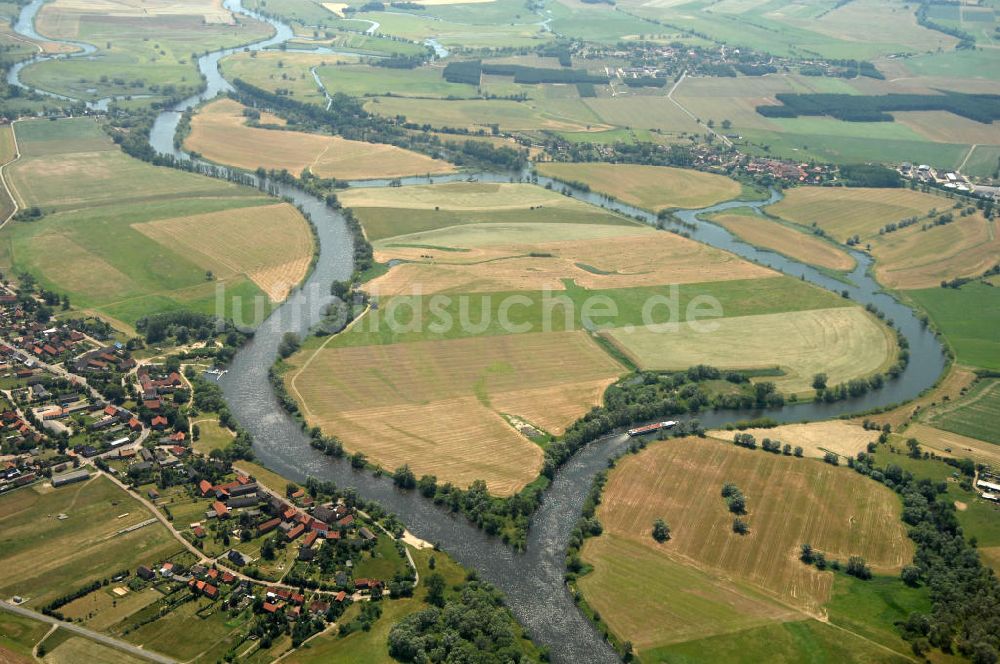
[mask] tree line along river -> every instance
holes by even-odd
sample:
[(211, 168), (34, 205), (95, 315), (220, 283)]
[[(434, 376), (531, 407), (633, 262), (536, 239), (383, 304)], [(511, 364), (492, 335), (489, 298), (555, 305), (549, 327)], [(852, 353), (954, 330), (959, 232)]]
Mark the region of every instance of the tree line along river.
[[(254, 452), (262, 464), (297, 482), (311, 476), (355, 488), (364, 499), (378, 501), (402, 520), (419, 537), (438, 544), (462, 564), (473, 569), (505, 593), (508, 605), (536, 642), (550, 647), (553, 662), (615, 662), (618, 658), (586, 618), (577, 609), (563, 581), (565, 550), (594, 476), (627, 447), (628, 437), (623, 433), (612, 434), (584, 447), (559, 469), (531, 523), (525, 553), (516, 553), (497, 538), (489, 537), (461, 516), (449, 513), (413, 492), (396, 490), (390, 479), (351, 469), (349, 462), (332, 459), (313, 449), (301, 428), (281, 407), (269, 381), (268, 370), (276, 358), (278, 345), (286, 331), (304, 335), (320, 321), (323, 308), (333, 300), (328, 288), (332, 281), (348, 279), (353, 272), (353, 240), (343, 217), (315, 197), (292, 185), (268, 183), (270, 189), (298, 204), (314, 223), (320, 251), (313, 273), (259, 327), (251, 340), (236, 354), (226, 374), (219, 381), (233, 416), (254, 437)], [(768, 201), (730, 201), (702, 210), (677, 212), (690, 237), (838, 293), (845, 290), (855, 302), (874, 305), (891, 318), (909, 343), (910, 361), (900, 377), (861, 397), (833, 403), (804, 403), (757, 411), (710, 411), (697, 414), (704, 427), (714, 428), (736, 420), (766, 416), (781, 422), (825, 419), (912, 399), (934, 384), (947, 363), (938, 339), (922, 325), (910, 309), (882, 291), (870, 274), (871, 257), (853, 250), (858, 265), (844, 283), (812, 267), (741, 242), (721, 227), (701, 220), (698, 215), (737, 207), (762, 208), (781, 197), (774, 191)], [(227, 9), (271, 24), (275, 35), (244, 47), (225, 49), (202, 55), (197, 62), (206, 83), (205, 90), (160, 113), (151, 130), (150, 143), (158, 152), (188, 159), (173, 143), (182, 112), (233, 88), (218, 70), (221, 58), (246, 48), (257, 50), (278, 46), (293, 37), (291, 26), (242, 8), (241, 0), (226, 0)], [(590, 192), (572, 191), (575, 198), (656, 224), (655, 215)], [(35, 33), (34, 18), (45, 0), (35, 0), (23, 9), (14, 29), (28, 38), (53, 40)], [(479, 180), (501, 182), (526, 178), (529, 174), (478, 173), (470, 176)], [(39, 56), (9, 71), (8, 82), (25, 87), (18, 78), (22, 67), (58, 56)], [(436, 182), (470, 178), (469, 172), (432, 179)], [(70, 57), (88, 56), (94, 50), (91, 45), (73, 44), (82, 50)], [(389, 186), (389, 181), (352, 182), (350, 186)], [(428, 183), (427, 178), (403, 178), (403, 186)], [(106, 108), (110, 98), (90, 103), (95, 110)], [(537, 184), (566, 187), (542, 177)]]

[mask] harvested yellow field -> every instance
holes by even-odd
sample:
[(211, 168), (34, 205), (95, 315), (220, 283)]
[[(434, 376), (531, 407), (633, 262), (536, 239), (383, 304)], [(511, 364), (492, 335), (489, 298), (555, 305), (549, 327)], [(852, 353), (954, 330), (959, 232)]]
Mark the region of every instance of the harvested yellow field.
[(737, 236), (750, 244), (772, 250), (809, 264), (834, 270), (847, 271), (854, 267), (855, 261), (851, 256), (831, 243), (813, 235), (804, 233), (761, 216), (738, 214), (722, 214), (713, 217), (712, 221), (721, 225)]
[(543, 163), (536, 166), (541, 175), (569, 181), (586, 183), (592, 190), (609, 195), (631, 205), (654, 211), (670, 208), (701, 208), (736, 197), (741, 191), (740, 184), (726, 177), (697, 171), (670, 167), (603, 163)]
[(401, 188), (365, 188), (349, 189), (337, 195), (345, 207), (400, 208), (419, 210), (434, 210), (439, 209), (461, 211), (525, 210), (531, 207), (552, 206), (576, 208), (593, 212), (593, 207), (544, 188), (527, 184), (511, 183), (447, 183), (435, 185), (424, 185)]
[(1000, 547), (980, 547), (978, 550), (980, 557), (985, 564), (992, 568), (995, 572), (1000, 573)]
[(396, 237), (376, 243), (376, 259), (381, 262), (395, 259), (405, 261), (371, 283), (371, 289), (381, 295), (412, 293), (418, 287), (422, 293), (565, 289), (563, 279), (572, 279), (577, 285), (590, 289), (620, 288), (769, 277), (778, 276), (769, 269), (744, 261), (733, 255), (673, 234), (642, 226), (610, 226), (594, 224), (473, 224)]
[(545, 130), (575, 132), (594, 131), (612, 129), (607, 125), (600, 125), (595, 116), (582, 104), (563, 105), (555, 104), (550, 100), (521, 102), (503, 99), (426, 99), (391, 97), (377, 97), (369, 100), (364, 107), (366, 111), (386, 117), (405, 116), (409, 122), (432, 125), (436, 128), (449, 127), (476, 129), (485, 128), (495, 124), (508, 131), (522, 131)]
[(595, 608), (617, 637), (630, 640), (641, 657), (644, 651), (666, 645), (751, 629), (774, 623), (802, 619), (802, 613), (773, 599), (749, 584), (733, 578), (732, 574), (705, 569), (685, 561), (665, 556), (633, 538), (608, 533), (606, 529), (604, 535), (585, 541), (583, 558), (595, 568), (577, 582), (590, 607)]
[(997, 234), (996, 222), (987, 220), (980, 212), (964, 217), (959, 216), (956, 211), (951, 211), (954, 215), (954, 222), (922, 230), (920, 224), (871, 238), (872, 253), (877, 260), (876, 276), (880, 283), (891, 288), (910, 289), (937, 287), (941, 281), (961, 277), (977, 276), (1000, 262), (1000, 238)]
[(323, 7), (332, 13), (342, 18), (344, 17), (344, 11), (349, 5), (345, 3), (322, 3)]
[(243, 114), (244, 106), (232, 100), (222, 99), (206, 105), (192, 120), (190, 134), (184, 144), (187, 150), (196, 151), (210, 160), (250, 170), (262, 167), (269, 169), (286, 169), (295, 175), (307, 168), (316, 176), (343, 179), (389, 178), (428, 173), (438, 174), (455, 171), (454, 166), (421, 154), (390, 145), (348, 140), (338, 137), (291, 131), (280, 131), (247, 126)]
[(736, 369), (780, 368), (785, 375), (763, 379), (774, 382), (780, 391), (810, 394), (813, 375), (822, 372), (828, 375), (828, 384), (832, 385), (885, 370), (895, 358), (896, 342), (890, 331), (860, 307), (834, 308), (749, 316), (701, 319), (699, 327), (683, 322), (676, 331), (658, 332), (647, 327), (613, 329), (603, 332), (641, 368), (653, 370), (679, 370), (699, 364)]
[(290, 392), (298, 399), (308, 420), (341, 439), (349, 450), (364, 452), (370, 460), (390, 470), (407, 463), (418, 476), (426, 473), (462, 486), (482, 478), (493, 493), (507, 496), (534, 479), (541, 468), (542, 450), (509, 425), (502, 415), (509, 415), (557, 433), (599, 402), (604, 390), (624, 370), (583, 332), (560, 333), (513, 335), (340, 348), (329, 347), (297, 355), (286, 377)]
[(224, 8), (222, 0), (146, 0), (55, 0), (47, 6), (51, 12), (83, 14), (92, 14), (111, 17), (132, 18), (166, 17), (173, 16), (199, 16), (207, 23), (233, 24), (234, 20), (232, 13)]
[(935, 388), (925, 395), (895, 409), (866, 418), (856, 418), (855, 422), (861, 423), (864, 419), (869, 419), (880, 425), (890, 424), (893, 430), (897, 430), (921, 411), (926, 408), (947, 401), (954, 401), (960, 398), (965, 390), (973, 384), (977, 377), (973, 370), (953, 364), (948, 373)]
[[(579, 581), (587, 600), (619, 636), (645, 646), (693, 639), (690, 627), (701, 628), (702, 621), (718, 632), (745, 628), (738, 621), (756, 617), (774, 619), (775, 607), (765, 605), (762, 610), (750, 605), (763, 594), (815, 617), (830, 595), (834, 573), (820, 571), (797, 560), (801, 543), (809, 543), (833, 560), (860, 554), (875, 571), (893, 574), (913, 558), (913, 546), (900, 519), (901, 503), (892, 491), (842, 467), (745, 449), (710, 439), (686, 438), (656, 443), (637, 455), (626, 455), (610, 474), (597, 514), (605, 533), (585, 544), (582, 557), (597, 570)], [(677, 570), (701, 573), (675, 594), (640, 592), (642, 600), (607, 582), (617, 568), (631, 564), (642, 571), (638, 582), (644, 589), (656, 585), (663, 576), (677, 577)], [(749, 534), (740, 537), (731, 530), (733, 517), (720, 493), (724, 483), (735, 483), (747, 499)], [(670, 526), (672, 538), (662, 545), (651, 537), (653, 521), (662, 517)], [(703, 577), (710, 575), (724, 578), (736, 600), (725, 600)], [(741, 599), (748, 609), (738, 612), (736, 626), (721, 611), (730, 611)], [(707, 616), (701, 607), (711, 599), (722, 605)], [(677, 620), (663, 621), (665, 613)]]
[(922, 446), (934, 450), (944, 456), (953, 456), (959, 458), (972, 458), (975, 462), (984, 464), (994, 467), (1000, 467), (1000, 446), (973, 438), (943, 430), (918, 422), (913, 422), (901, 434), (907, 438), (913, 437), (917, 438)]
[(932, 209), (944, 210), (949, 207), (949, 202), (941, 197), (905, 189), (810, 187), (799, 187), (785, 191), (785, 198), (767, 209), (770, 213), (797, 224), (807, 227), (818, 226), (841, 243), (854, 235), (859, 235), (863, 238), (878, 234), (879, 229), (887, 224), (914, 216), (922, 217)]
[[(802, 447), (805, 455), (821, 458), (829, 451), (846, 458), (854, 458), (857, 453), (866, 451), (868, 443), (877, 441), (879, 432), (866, 430), (861, 426), (844, 421), (835, 420), (805, 423), (789, 424), (771, 428), (748, 429), (744, 431), (754, 436), (758, 442), (765, 438), (781, 441), (781, 443)], [(708, 432), (710, 436), (731, 442), (738, 431), (715, 430)]]
[(996, 123), (985, 124), (943, 111), (924, 111), (920, 112), (893, 112), (894, 122), (910, 127), (930, 140), (939, 142), (993, 145), (1000, 144), (1000, 126)]
[(135, 224), (133, 228), (161, 244), (182, 248), (184, 254), (198, 265), (212, 271), (215, 277), (223, 280), (235, 275), (245, 275), (253, 281), (275, 302), (283, 300), (291, 289), (305, 278), (313, 253), (313, 237), (308, 225), (299, 212), (290, 203), (277, 204), (202, 214)]

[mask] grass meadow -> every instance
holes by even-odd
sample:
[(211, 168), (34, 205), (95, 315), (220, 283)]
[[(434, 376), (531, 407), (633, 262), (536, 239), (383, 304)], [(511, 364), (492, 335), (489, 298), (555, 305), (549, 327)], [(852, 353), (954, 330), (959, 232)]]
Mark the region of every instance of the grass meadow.
[(981, 283), (970, 283), (959, 289), (930, 288), (908, 291), (904, 293), (925, 310), (955, 352), (958, 363), (985, 369), (1000, 370), (1000, 341), (995, 333), (1000, 323), (1000, 293), (997, 288)]
[(77, 120), (20, 122), (16, 129), (24, 156), (11, 170), (11, 182), (23, 206), (38, 206), (47, 214), (40, 220), (9, 225), (0, 239), (0, 261), (9, 269), (32, 272), (46, 288), (69, 294), (72, 303), (129, 325), (151, 312), (184, 308), (215, 314), (217, 287), (226, 287), (226, 315), (254, 322), (256, 298), (262, 299), (265, 314), (270, 309), (269, 298), (279, 299), (304, 276), (312, 255), (312, 234), (302, 216), (288, 204), (280, 204), (252, 189), (172, 169), (152, 166), (122, 154), (92, 120)]
[[(159, 522), (126, 534), (118, 535), (118, 531), (151, 518), (150, 514), (134, 499), (103, 476), (57, 489), (37, 485), (13, 491), (0, 498), (0, 558), (12, 569), (21, 570), (15, 575), (7, 575), (0, 583), (0, 594), (5, 597), (17, 594), (26, 598), (29, 607), (37, 609), (61, 594), (96, 580), (108, 577), (123, 569), (133, 569), (139, 564), (153, 565), (178, 552), (182, 547)], [(69, 516), (64, 521), (56, 518), (62, 512)]]
[(603, 124), (587, 107), (578, 102), (560, 106), (548, 100), (530, 100), (522, 102), (502, 99), (462, 99), (454, 100), (393, 97), (373, 97), (363, 107), (369, 112), (388, 117), (405, 116), (408, 122), (441, 127), (480, 129), (489, 129), (491, 125), (498, 125), (502, 130), (517, 131), (548, 130), (570, 132), (599, 131), (613, 128)]
[(451, 83), (444, 79), (440, 67), (421, 67), (409, 70), (403, 70), (365, 65), (322, 66), (317, 71), (325, 87), (331, 94), (338, 92), (356, 97), (385, 95), (389, 94), (407, 97), (433, 97), (446, 98), (477, 97), (478, 93), (476, 86), (462, 83)]
[(5, 657), (11, 658), (12, 664), (20, 664), (34, 661), (32, 657), (33, 648), (46, 634), (50, 630), (50, 625), (5, 611), (0, 613), (0, 652)]
[(88, 100), (115, 95), (139, 95), (166, 96), (172, 91), (193, 93), (203, 85), (191, 54), (251, 42), (267, 36), (273, 30), (267, 24), (243, 18), (234, 21), (233, 15), (219, 7), (217, 13), (210, 2), (200, 9), (192, 6), (189, 14), (176, 13), (176, 7), (159, 2), (146, 5), (136, 2), (122, 2), (109, 14), (104, 6), (92, 6), (78, 0), (58, 0), (45, 6), (39, 13), (36, 24), (40, 33), (49, 37), (88, 42), (98, 47), (95, 57), (51, 61), (28, 66), (21, 74), (24, 83), (54, 92)]
[(996, 425), (1000, 420), (1000, 380), (986, 379), (977, 384), (961, 401), (941, 406), (926, 418), (929, 423), (944, 430), (1000, 445), (1000, 433)]

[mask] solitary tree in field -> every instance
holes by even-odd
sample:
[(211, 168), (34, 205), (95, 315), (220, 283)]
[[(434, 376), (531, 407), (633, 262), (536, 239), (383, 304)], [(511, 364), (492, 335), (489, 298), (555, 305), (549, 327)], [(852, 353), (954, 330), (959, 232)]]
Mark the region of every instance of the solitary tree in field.
[(670, 529), (661, 517), (655, 520), (653, 527), (652, 533), (653, 539), (660, 543), (667, 541), (671, 538)]
[(393, 481), (396, 486), (403, 489), (414, 489), (417, 485), (417, 481), (414, 474), (408, 465), (403, 465), (395, 470), (393, 477)]
[(749, 533), (749, 526), (743, 519), (736, 517), (733, 522), (732, 528), (734, 532), (740, 535), (745, 535)]
[(869, 580), (872, 576), (871, 569), (867, 566), (863, 557), (859, 556), (850, 556), (846, 569), (847, 574), (851, 575), (863, 580)]
[(822, 390), (826, 388), (828, 379), (827, 374), (823, 373), (818, 373), (814, 375), (812, 386), (815, 390)]
[(915, 588), (919, 583), (921, 573), (919, 567), (912, 565), (906, 565), (901, 571), (900, 575), (903, 582), (907, 585)]

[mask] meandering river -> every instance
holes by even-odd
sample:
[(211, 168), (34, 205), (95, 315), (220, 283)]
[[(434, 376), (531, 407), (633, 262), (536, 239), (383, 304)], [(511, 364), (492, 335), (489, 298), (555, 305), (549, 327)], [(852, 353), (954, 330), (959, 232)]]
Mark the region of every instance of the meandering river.
[[(563, 582), (565, 549), (594, 475), (606, 467), (607, 459), (623, 450), (629, 440), (622, 434), (610, 435), (582, 449), (560, 469), (531, 523), (526, 552), (519, 554), (470, 525), (465, 518), (445, 512), (413, 492), (397, 491), (388, 479), (353, 470), (348, 463), (332, 459), (313, 450), (301, 429), (282, 409), (269, 384), (268, 373), (283, 334), (290, 331), (304, 335), (319, 319), (323, 307), (330, 302), (329, 285), (335, 279), (346, 279), (353, 273), (353, 245), (343, 217), (300, 189), (279, 184), (277, 191), (305, 209), (315, 224), (321, 254), (307, 281), (260, 325), (252, 340), (238, 352), (220, 383), (234, 417), (255, 439), (254, 451), (263, 465), (299, 482), (311, 476), (355, 487), (363, 498), (377, 501), (398, 515), (415, 535), (438, 544), (462, 563), (505, 592), (509, 606), (537, 642), (551, 647), (553, 662), (615, 662), (618, 658), (575, 606)], [(893, 320), (909, 342), (911, 359), (903, 375), (861, 398), (831, 404), (811, 403), (753, 412), (705, 412), (697, 416), (706, 427), (717, 427), (734, 420), (766, 415), (783, 422), (828, 418), (911, 399), (934, 383), (946, 364), (936, 337), (921, 326), (912, 311), (882, 291), (869, 273), (872, 259), (861, 252), (852, 252), (858, 264), (846, 284), (802, 263), (741, 243), (722, 227), (700, 220), (701, 214), (742, 206), (759, 208), (778, 199), (777, 192), (767, 201), (732, 201), (701, 210), (678, 213), (683, 222), (694, 224), (691, 237), (839, 293), (845, 289), (855, 301), (874, 304)], [(258, 50), (279, 45), (294, 36), (289, 25), (244, 9), (238, 0), (226, 0), (227, 9), (271, 24), (276, 31), (272, 37), (244, 47), (220, 50), (198, 58), (198, 67), (207, 82), (205, 91), (158, 115), (149, 140), (157, 151), (184, 159), (189, 158), (174, 148), (174, 136), (183, 111), (232, 88), (217, 68), (222, 58), (245, 48)], [(654, 215), (588, 192), (573, 191), (578, 199), (655, 223)], [(23, 9), (14, 29), (24, 36), (53, 41), (34, 32), (34, 18), (45, 0), (35, 0)], [(19, 78), (23, 68), (54, 56), (40, 56), (10, 70), (9, 82), (25, 87)], [(524, 178), (527, 174), (481, 174), (476, 179), (500, 182)], [(69, 57), (91, 57), (95, 50), (91, 45), (74, 43), (79, 51)], [(469, 174), (432, 178), (436, 182), (469, 178)], [(388, 186), (388, 181), (366, 181), (351, 186)], [(426, 183), (427, 178), (405, 178), (402, 186)], [(100, 109), (108, 99), (91, 105)], [(538, 177), (540, 186), (552, 182)]]

